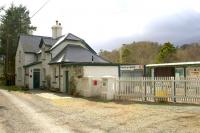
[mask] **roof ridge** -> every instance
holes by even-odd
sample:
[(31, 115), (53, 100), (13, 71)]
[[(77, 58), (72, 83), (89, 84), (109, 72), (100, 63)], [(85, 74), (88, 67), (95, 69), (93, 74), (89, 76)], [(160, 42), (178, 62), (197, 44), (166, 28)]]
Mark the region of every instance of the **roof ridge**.
[(53, 39), (55, 38), (47, 36), (35, 35), (25, 34), (21, 33), (23, 34), (20, 34), (20, 36), (28, 36), (37, 37), (48, 38)]
[(68, 33), (67, 38), (70, 34), (71, 35), (81, 40), (83, 40), (83, 39), (71, 33)]

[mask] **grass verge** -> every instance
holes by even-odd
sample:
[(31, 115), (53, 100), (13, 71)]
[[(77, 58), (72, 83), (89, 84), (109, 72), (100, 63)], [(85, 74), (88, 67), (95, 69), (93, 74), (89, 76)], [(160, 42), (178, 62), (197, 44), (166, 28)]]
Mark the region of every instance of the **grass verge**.
[(12, 91), (24, 91), (22, 92), (28, 91), (28, 89), (23, 87), (11, 86), (0, 85), (0, 88), (5, 90)]
[(10, 91), (22, 91), (23, 92), (28, 91), (28, 89), (24, 87), (12, 86), (8, 86), (4, 85), (3, 81), (0, 81), (0, 89), (2, 89)]

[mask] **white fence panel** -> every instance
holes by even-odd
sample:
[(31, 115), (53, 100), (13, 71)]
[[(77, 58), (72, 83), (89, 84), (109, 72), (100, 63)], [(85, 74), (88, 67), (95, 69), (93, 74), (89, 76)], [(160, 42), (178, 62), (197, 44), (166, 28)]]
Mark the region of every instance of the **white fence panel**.
[(127, 100), (148, 101), (161, 101), (191, 103), (200, 103), (200, 78), (182, 78), (174, 79), (174, 77), (158, 77), (154, 78), (150, 77), (132, 78), (126, 78), (122, 77), (116, 82), (114, 94), (116, 100)]

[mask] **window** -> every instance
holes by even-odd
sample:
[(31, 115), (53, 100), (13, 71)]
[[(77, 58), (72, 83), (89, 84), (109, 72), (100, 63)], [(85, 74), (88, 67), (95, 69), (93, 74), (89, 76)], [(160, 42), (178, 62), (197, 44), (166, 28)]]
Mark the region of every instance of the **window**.
[(42, 52), (42, 60), (45, 60), (46, 58), (46, 53), (44, 52)]
[(46, 70), (47, 69), (43, 68), (43, 81), (47, 80), (46, 79)]
[(53, 81), (56, 82), (56, 68), (54, 68), (53, 73)]
[(22, 68), (20, 66), (18, 69), (18, 80), (22, 80)]
[(180, 77), (184, 77), (184, 68), (175, 68), (175, 77), (179, 78)]
[(41, 51), (42, 56), (42, 60), (45, 60), (46, 58), (45, 48), (42, 48), (42, 53)]

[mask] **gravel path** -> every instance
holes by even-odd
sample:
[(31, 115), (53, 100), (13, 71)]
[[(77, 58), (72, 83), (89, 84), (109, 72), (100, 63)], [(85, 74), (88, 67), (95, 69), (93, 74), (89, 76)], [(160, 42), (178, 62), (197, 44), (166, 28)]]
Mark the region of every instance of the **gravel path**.
[(44, 132), (53, 133), (61, 133), (70, 132), (67, 129), (59, 125), (57, 125), (55, 121), (51, 118), (44, 113), (46, 112), (41, 112), (36, 108), (26, 101), (22, 99), (19, 98), (19, 96), (17, 96), (4, 90), (0, 90), (0, 96), (1, 94), (0, 103), (1, 107), (0, 114), (1, 119), (0, 124), (1, 132), (11, 132), (9, 133), (17, 132), (15, 133), (22, 132), (37, 132), (46, 133)]
[[(116, 133), (127, 132), (134, 133), (132, 132), (149, 133), (170, 133), (200, 133), (200, 106), (182, 105), (166, 105), (158, 104), (154, 105), (150, 104), (123, 103), (108, 102), (96, 101), (92, 99), (74, 98), (66, 98), (61, 95), (61, 98), (59, 99), (59, 94), (53, 98), (55, 94), (50, 94), (51, 97), (49, 98), (41, 92), (28, 93), (14, 92), (8, 92), (0, 89), (0, 133), (6, 132), (7, 133), (20, 133), (33, 132), (39, 133), (64, 132), (76, 132), (85, 133), (92, 132), (98, 133), (105, 132)], [(40, 96), (45, 96), (45, 98)]]

